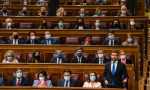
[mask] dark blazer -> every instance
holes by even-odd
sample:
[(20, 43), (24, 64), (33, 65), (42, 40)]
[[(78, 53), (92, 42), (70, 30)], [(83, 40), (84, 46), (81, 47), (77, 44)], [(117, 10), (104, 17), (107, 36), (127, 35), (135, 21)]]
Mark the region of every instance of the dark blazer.
[[(14, 29), (15, 28), (12, 24), (11, 28)], [(6, 28), (6, 26), (1, 27), (4, 28)]]
[[(22, 77), (20, 86), (30, 86), (30, 84), (29, 80), (24, 78), (25, 77)], [(16, 77), (11, 79), (10, 78), (8, 85), (9, 86), (16, 86)]]
[[(19, 39), (18, 40), (18, 44), (24, 44), (24, 41)], [(12, 40), (8, 40), (7, 44), (13, 44), (13, 38)]]
[[(83, 29), (90, 29), (85, 25), (84, 24)], [(75, 26), (74, 29), (78, 29), (79, 27), (80, 26)]]
[[(121, 45), (121, 43), (117, 40), (115, 38), (114, 43), (114, 45)], [(109, 45), (109, 40), (105, 40), (103, 44), (104, 45)]]
[[(40, 44), (40, 41), (36, 39), (34, 40), (34, 44)], [(31, 44), (31, 40), (29, 39), (27, 40), (26, 40), (25, 44)]]
[[(57, 63), (57, 57), (53, 57), (55, 58), (51, 58), (50, 63)], [(62, 59), (62, 63), (68, 63), (67, 59), (63, 58)]]
[[(60, 29), (59, 26), (56, 26), (55, 29)], [(64, 25), (63, 28), (63, 29), (67, 29)]]
[[(132, 61), (128, 59), (126, 59), (126, 64), (132, 64)], [(117, 60), (120, 62), (121, 62), (121, 59)]]
[[(93, 58), (92, 61), (92, 63), (99, 63), (99, 58)], [(103, 63), (105, 64), (106, 63), (110, 61), (110, 59), (104, 57)]]
[[(51, 39), (51, 44), (58, 44), (58, 40), (56, 39)], [(47, 40), (43, 40), (42, 39), (41, 44), (47, 44)]]
[[(91, 40), (90, 45), (96, 45), (96, 43), (92, 41)], [(86, 44), (85, 43), (85, 41), (80, 44), (82, 45)]]
[[(132, 16), (132, 14), (128, 12), (126, 12), (126, 16)], [(119, 16), (123, 13), (121, 12), (119, 12), (118, 11), (117, 16)]]
[(106, 81), (107, 80), (109, 84), (112, 84), (112, 81), (114, 81), (114, 85), (116, 85), (116, 88), (123, 88), (122, 77), (123, 79), (122, 74), (124, 77), (125, 78), (129, 78), (129, 76), (128, 76), (125, 64), (122, 63), (118, 61), (117, 67), (115, 73), (115, 74), (113, 77), (111, 70), (111, 61), (105, 64), (105, 69), (103, 75), (103, 80)]
[[(78, 87), (78, 81), (74, 79), (70, 79), (70, 87)], [(65, 80), (64, 79), (60, 79), (57, 84), (58, 87), (64, 87)]]
[[(7, 16), (12, 16), (12, 14), (11, 13), (7, 13)], [(0, 12), (0, 16), (3, 16), (3, 12)]]
[[(71, 59), (71, 63), (78, 63), (78, 61), (77, 56)], [(88, 63), (88, 59), (83, 56), (82, 57), (81, 63)]]
[[(105, 29), (100, 26), (99, 27), (99, 28), (100, 29)], [(92, 29), (96, 29), (96, 27), (92, 27)]]

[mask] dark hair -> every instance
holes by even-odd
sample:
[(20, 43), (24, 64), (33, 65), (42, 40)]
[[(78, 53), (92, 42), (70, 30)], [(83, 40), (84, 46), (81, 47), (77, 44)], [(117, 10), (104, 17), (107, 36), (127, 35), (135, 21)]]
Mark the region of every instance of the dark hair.
[(35, 60), (35, 55), (37, 51), (39, 54), (39, 60), (40, 58), (40, 51), (38, 50), (34, 50), (32, 56)]
[(76, 51), (77, 53), (77, 50), (82, 50), (83, 53), (83, 48), (81, 47), (77, 47)]
[(4, 7), (9, 8), (5, 5), (2, 5), (2, 9)]
[(19, 70), (23, 71), (22, 72), (24, 71), (20, 68), (18, 68), (17, 67), (16, 72)]
[(60, 22), (58, 21), (63, 21), (63, 22), (65, 21), (61, 18), (57, 21)]
[(81, 19), (83, 23), (83, 27), (85, 27), (84, 23), (84, 19), (80, 17), (81, 18), (78, 18), (76, 23), (79, 28), (78, 20), (79, 22), (79, 19)]
[[(44, 19), (43, 20), (42, 18), (41, 23), (40, 29), (45, 29), (43, 28), (47, 29), (47, 21), (48, 20)], [(43, 21), (45, 20), (46, 22), (46, 26), (44, 28), (43, 24)]]
[(32, 30), (32, 32), (31, 30), (28, 34), (29, 38), (31, 33), (35, 33), (36, 36), (36, 32)]
[(70, 69), (66, 69), (65, 71), (64, 69), (64, 73), (70, 73), (71, 76), (72, 73)]
[(107, 34), (112, 33), (114, 34), (114, 31), (110, 30), (107, 32)]
[(86, 37), (90, 37), (90, 40), (92, 38), (91, 34), (86, 34), (84, 35), (84, 39), (85, 41)]
[(118, 26), (116, 27), (120, 29), (120, 21), (117, 19), (115, 19), (112, 21), (111, 28), (115, 28), (114, 25), (114, 21), (117, 20), (118, 22)]
[(62, 51), (62, 49), (58, 48), (54, 50), (56, 51), (55, 52), (57, 55), (57, 51), (60, 50)]
[(112, 50), (111, 52), (112, 53), (110, 54), (115, 53), (119, 54), (120, 53), (116, 50)]
[(47, 74), (45, 70), (41, 70), (38, 74), (37, 77), (39, 80), (39, 74), (43, 74), (43, 77), (44, 75), (46, 80), (47, 78)]
[(92, 71), (90, 71), (88, 75), (88, 80), (86, 81), (90, 83), (91, 79), (90, 81), (90, 75), (91, 73), (95, 73), (96, 80), (95, 81), (95, 82), (99, 81), (97, 80), (97, 76), (96, 72)]

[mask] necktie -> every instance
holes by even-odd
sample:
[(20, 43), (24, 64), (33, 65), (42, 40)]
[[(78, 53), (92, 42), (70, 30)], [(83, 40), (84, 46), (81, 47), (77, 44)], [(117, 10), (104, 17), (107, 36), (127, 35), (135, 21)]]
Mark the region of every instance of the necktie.
[(16, 44), (16, 40), (14, 40), (14, 44)]
[(99, 59), (99, 64), (103, 64), (102, 59)]
[(111, 45), (113, 45), (113, 41), (111, 39)]
[(20, 79), (18, 79), (17, 86), (20, 86)]
[[(115, 74), (115, 62), (113, 62), (112, 73), (114, 77)], [(112, 79), (112, 85), (114, 85), (114, 81)]]
[(68, 81), (66, 81), (66, 83), (65, 87), (68, 87)]
[(58, 63), (61, 63), (60, 60), (61, 59), (58, 59)]
[(79, 63), (81, 63), (80, 57), (78, 60)]

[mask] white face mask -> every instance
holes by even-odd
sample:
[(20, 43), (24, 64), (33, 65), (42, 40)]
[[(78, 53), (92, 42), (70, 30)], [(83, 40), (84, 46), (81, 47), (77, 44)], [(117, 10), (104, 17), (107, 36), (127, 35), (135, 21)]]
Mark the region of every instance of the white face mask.
[(135, 22), (131, 21), (133, 22), (130, 22), (130, 25), (135, 25)]
[(42, 83), (44, 81), (44, 77), (39, 77), (39, 79)]
[(126, 56), (120, 56), (121, 59), (126, 59)]
[(35, 36), (31, 36), (31, 39), (34, 40), (35, 38)]
[(12, 24), (11, 23), (7, 23), (7, 26), (11, 26)]
[(99, 59), (100, 58), (103, 58), (103, 54), (98, 54)]

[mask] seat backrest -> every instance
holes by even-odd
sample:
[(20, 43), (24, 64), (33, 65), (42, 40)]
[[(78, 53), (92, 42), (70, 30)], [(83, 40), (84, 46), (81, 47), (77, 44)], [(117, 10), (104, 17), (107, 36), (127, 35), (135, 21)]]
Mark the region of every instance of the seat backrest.
[(126, 24), (125, 24), (121, 22), (120, 25), (120, 29), (126, 29), (127, 28)]
[(77, 37), (66, 37), (65, 45), (66, 44), (79, 44), (79, 38)]
[[(8, 13), (12, 13), (12, 10), (7, 10)], [(1, 9), (0, 12), (3, 12)]]
[(140, 44), (140, 37), (134, 37), (135, 41), (139, 42), (137, 43)]
[(107, 26), (106, 22), (100, 22), (100, 25), (102, 29), (106, 29), (107, 27)]
[(33, 26), (33, 24), (31, 23), (20, 23), (20, 28), (23, 29), (31, 29)]
[(70, 29), (70, 23), (64, 23), (64, 25), (66, 29)]
[(22, 53), (15, 53), (16, 59), (20, 62), (18, 63), (23, 62), (22, 59)]
[[(90, 16), (90, 11), (85, 11), (85, 16)], [(80, 11), (78, 11), (78, 16), (80, 16)]]
[(102, 40), (101, 37), (92, 37), (92, 41), (93, 41), (97, 44), (102, 44)]
[[(6, 26), (6, 23), (2, 23), (2, 27)], [(16, 23), (12, 22), (12, 26), (15, 26), (15, 24)]]
[(89, 22), (84, 22), (84, 23), (90, 30), (91, 26), (91, 23)]
[(105, 16), (109, 15), (108, 14), (108, 11), (102, 11), (102, 15)]
[[(23, 72), (23, 77), (27, 79), (31, 78), (30, 77), (30, 73), (28, 72)], [(13, 77), (16, 77), (16, 73), (14, 71), (13, 73)]]
[(4, 41), (2, 40), (4, 40), (4, 36), (0, 36), (0, 40)]
[(47, 26), (49, 29), (52, 28), (52, 22), (47, 22)]

